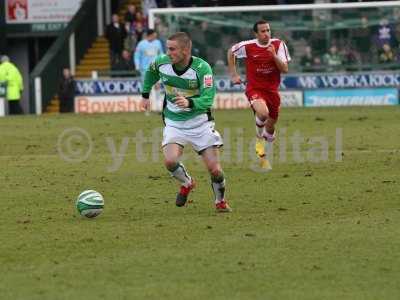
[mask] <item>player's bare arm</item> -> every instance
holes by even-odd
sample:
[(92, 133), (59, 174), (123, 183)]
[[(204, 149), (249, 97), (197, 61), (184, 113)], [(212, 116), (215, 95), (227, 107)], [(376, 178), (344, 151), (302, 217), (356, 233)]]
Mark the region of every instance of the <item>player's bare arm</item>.
[(279, 58), (280, 57), (276, 54), (276, 50), (274, 46), (274, 45), (271, 44), (267, 49), (267, 51), (271, 52), (271, 55), (272, 53), (276, 65), (280, 71), (280, 72), (284, 73), (287, 73), (288, 71), (288, 64)]
[(229, 49), (227, 55), (228, 65), (228, 69), (230, 74), (231, 80), (234, 84), (239, 84), (241, 83), (241, 79), (239, 74), (237, 73), (236, 66), (236, 59), (234, 55), (231, 50), (232, 49)]

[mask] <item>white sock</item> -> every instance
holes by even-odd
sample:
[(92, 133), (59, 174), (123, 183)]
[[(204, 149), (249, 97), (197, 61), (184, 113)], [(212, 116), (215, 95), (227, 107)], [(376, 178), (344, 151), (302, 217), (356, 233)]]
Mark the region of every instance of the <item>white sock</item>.
[(179, 162), (177, 167), (174, 171), (170, 171), (171, 176), (178, 180), (180, 182), (186, 187), (187, 187), (191, 184), (192, 180), (192, 179), (188, 174), (183, 164)]
[(273, 143), (276, 137), (275, 134), (275, 132), (272, 134), (269, 133), (265, 130), (263, 134), (263, 137), (268, 141), (266, 142)]
[(265, 121), (260, 120), (256, 115), (255, 119), (256, 125), (256, 134), (258, 138), (262, 138), (263, 136), (264, 131)]

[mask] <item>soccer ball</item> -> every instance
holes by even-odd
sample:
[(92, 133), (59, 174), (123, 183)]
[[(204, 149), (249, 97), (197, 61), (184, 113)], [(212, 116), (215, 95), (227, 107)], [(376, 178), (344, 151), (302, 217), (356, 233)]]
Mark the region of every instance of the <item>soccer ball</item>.
[(84, 216), (88, 218), (93, 218), (99, 215), (103, 211), (104, 205), (104, 199), (102, 195), (96, 191), (92, 190), (86, 190), (80, 194), (77, 199), (76, 206), (77, 209), (80, 214), (80, 215)]

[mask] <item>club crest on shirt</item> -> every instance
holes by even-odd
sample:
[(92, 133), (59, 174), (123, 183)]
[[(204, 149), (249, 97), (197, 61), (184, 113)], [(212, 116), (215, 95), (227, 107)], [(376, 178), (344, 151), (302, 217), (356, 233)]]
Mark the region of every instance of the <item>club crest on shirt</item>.
[(211, 75), (205, 75), (203, 79), (203, 84), (205, 88), (209, 88), (213, 86), (213, 76)]

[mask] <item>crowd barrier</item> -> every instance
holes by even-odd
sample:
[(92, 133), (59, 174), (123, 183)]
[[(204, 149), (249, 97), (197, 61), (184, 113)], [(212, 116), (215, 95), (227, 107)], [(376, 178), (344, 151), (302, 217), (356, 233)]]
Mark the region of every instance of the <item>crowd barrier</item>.
[[(400, 72), (364, 72), (348, 74), (344, 73), (326, 74), (298, 74), (283, 76), (280, 89), (283, 107), (287, 106), (294, 107), (304, 106), (308, 107), (317, 106), (343, 106), (366, 105), (399, 105)], [(76, 113), (94, 113), (111, 112), (138, 111), (139, 107), (141, 84), (140, 79), (114, 79), (78, 80), (76, 88), (75, 109)], [(231, 82), (229, 77), (217, 77), (214, 82), (217, 90), (214, 106), (215, 109), (241, 109), (250, 106), (244, 94), (245, 85), (235, 85)], [(152, 110), (157, 111), (161, 110), (162, 96), (158, 93), (153, 93), (151, 98), (154, 98)]]

